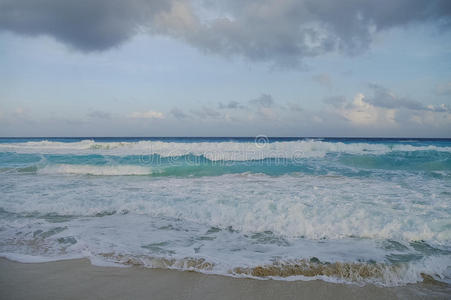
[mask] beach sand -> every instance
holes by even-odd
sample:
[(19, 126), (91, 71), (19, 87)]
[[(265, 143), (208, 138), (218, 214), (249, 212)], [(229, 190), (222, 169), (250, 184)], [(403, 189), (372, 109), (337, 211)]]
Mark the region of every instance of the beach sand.
[(451, 295), (451, 288), (424, 283), (392, 288), (387, 288), (370, 285), (361, 287), (356, 285), (327, 283), (319, 280), (309, 281), (289, 281), (241, 279), (224, 276), (207, 275), (194, 272), (131, 267), (125, 268), (92, 266), (88, 259), (81, 259), (42, 263), (19, 263), (0, 258), (0, 299), (7, 299), (216, 299), (335, 299), (414, 299), (431, 298), (444, 299)]

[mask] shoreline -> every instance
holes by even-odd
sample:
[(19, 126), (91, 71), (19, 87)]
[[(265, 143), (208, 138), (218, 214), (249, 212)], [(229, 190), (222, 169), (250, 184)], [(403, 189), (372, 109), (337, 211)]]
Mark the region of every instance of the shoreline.
[(0, 298), (5, 299), (145, 299), (253, 299), (361, 299), (397, 299), (401, 298), (418, 299), (432, 298), (437, 299), (446, 299), (451, 292), (451, 286), (439, 286), (428, 283), (420, 283), (397, 287), (383, 287), (372, 285), (359, 286), (350, 284), (332, 283), (319, 280), (301, 281), (258, 280), (217, 275), (210, 275), (189, 271), (183, 271), (164, 269), (152, 269), (134, 266), (125, 268), (93, 266), (88, 259), (77, 259), (38, 263), (22, 263), (0, 258)]

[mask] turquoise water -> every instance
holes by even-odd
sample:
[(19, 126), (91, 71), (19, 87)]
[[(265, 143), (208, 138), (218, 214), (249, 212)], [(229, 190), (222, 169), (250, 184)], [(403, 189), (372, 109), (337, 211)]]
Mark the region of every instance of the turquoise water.
[(94, 264), (138, 264), (150, 267), (165, 267), (236, 276), (263, 277), (292, 280), (305, 280), (313, 278), (335, 281), (400, 285), (424, 280), (424, 273), (439, 281), (451, 282), (451, 139), (354, 139), (276, 138), (261, 136), (256, 138), (66, 138), (0, 139), (0, 251), (3, 256), (22, 261), (43, 261), (77, 257), (89, 257)]

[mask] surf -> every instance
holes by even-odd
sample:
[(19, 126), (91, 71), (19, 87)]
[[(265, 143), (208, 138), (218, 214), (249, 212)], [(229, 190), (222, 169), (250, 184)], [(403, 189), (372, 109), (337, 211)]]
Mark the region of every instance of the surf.
[(127, 265), (176, 269), (260, 279), (297, 280), (321, 279), (326, 281), (393, 286), (422, 281), (451, 282), (451, 141), (446, 140), (322, 139), (232, 139), (226, 138), (168, 139), (48, 139), (0, 140), (0, 252), (2, 256), (25, 261), (48, 261), (87, 256), (94, 264)]

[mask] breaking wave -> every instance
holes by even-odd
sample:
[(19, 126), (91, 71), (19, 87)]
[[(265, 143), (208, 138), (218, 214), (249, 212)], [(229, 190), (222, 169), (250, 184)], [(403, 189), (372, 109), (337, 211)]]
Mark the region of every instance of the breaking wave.
[(20, 261), (31, 262), (87, 257), (95, 264), (134, 265), (156, 268), (165, 268), (261, 279), (294, 280), (320, 279), (334, 282), (367, 283), (394, 286), (423, 281), (436, 284), (451, 283), (451, 141), (392, 140), (264, 139), (253, 140), (203, 139), (144, 140), (99, 139), (71, 140), (0, 140), (0, 255)]
[(151, 175), (152, 173), (150, 167), (146, 167), (133, 165), (118, 165), (114, 166), (110, 165), (103, 166), (93, 165), (79, 165), (61, 164), (56, 165), (48, 165), (42, 168), (37, 170), (39, 174), (71, 174), (94, 175), (108, 176), (131, 175)]
[(17, 143), (0, 143), (0, 150), (21, 153), (62, 154), (91, 154), (95, 153), (109, 155), (146, 155), (157, 154), (163, 157), (172, 157), (190, 155), (203, 156), (212, 161), (223, 160), (241, 161), (280, 157), (281, 158), (323, 157), (328, 153), (365, 154), (375, 154), (379, 155), (394, 152), (407, 152), (424, 151), (451, 152), (451, 147), (447, 146), (426, 145), (420, 146), (405, 144), (355, 143), (331, 142), (316, 140), (304, 140), (280, 142), (270, 142), (262, 144), (255, 142), (236, 142), (232, 141), (216, 142), (174, 142), (152, 141), (124, 142), (97, 142), (93, 140), (84, 140), (77, 142), (65, 142), (45, 141)]

